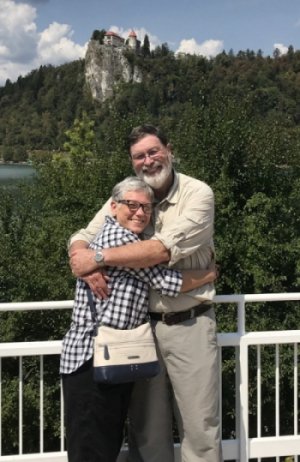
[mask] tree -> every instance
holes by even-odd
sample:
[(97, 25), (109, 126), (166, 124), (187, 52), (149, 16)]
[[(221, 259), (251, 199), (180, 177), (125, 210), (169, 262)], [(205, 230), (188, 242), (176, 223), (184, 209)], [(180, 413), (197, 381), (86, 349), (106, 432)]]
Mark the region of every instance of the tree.
[(150, 51), (150, 43), (149, 38), (147, 34), (145, 34), (142, 48), (142, 52), (144, 57), (146, 57), (150, 56), (151, 52)]
[(91, 40), (95, 40), (99, 42), (101, 44), (103, 44), (103, 40), (106, 33), (106, 30), (102, 29), (103, 30), (94, 30), (91, 37)]

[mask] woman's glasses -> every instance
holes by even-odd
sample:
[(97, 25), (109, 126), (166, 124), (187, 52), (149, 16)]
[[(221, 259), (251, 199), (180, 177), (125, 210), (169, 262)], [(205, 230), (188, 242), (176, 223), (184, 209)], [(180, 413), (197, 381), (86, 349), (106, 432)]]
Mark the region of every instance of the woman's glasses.
[(152, 203), (141, 203), (137, 201), (131, 200), (119, 200), (118, 203), (126, 204), (130, 211), (135, 212), (137, 212), (141, 207), (145, 214), (151, 214), (153, 209)]

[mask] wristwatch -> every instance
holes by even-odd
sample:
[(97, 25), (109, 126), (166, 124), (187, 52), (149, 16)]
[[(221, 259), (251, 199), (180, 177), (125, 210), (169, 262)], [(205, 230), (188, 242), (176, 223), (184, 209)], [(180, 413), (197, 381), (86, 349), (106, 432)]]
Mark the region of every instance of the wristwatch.
[(96, 262), (99, 266), (99, 267), (103, 267), (105, 266), (104, 257), (103, 253), (102, 253), (99, 249), (96, 253), (94, 258)]

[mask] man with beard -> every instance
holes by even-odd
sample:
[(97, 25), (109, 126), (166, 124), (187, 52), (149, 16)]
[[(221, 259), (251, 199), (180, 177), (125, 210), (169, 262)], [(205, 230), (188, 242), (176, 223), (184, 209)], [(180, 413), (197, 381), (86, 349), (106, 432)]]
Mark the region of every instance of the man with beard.
[[(130, 445), (128, 461), (133, 462), (174, 462), (174, 452), (172, 426), (173, 409), (174, 409), (181, 442), (181, 460), (185, 462), (222, 462), (220, 427), (218, 409), (218, 370), (215, 316), (212, 301), (215, 293), (213, 284), (209, 283), (200, 288), (174, 298), (160, 295), (152, 290), (150, 294), (150, 312), (161, 358), (161, 373), (156, 378), (136, 384), (130, 411)], [(214, 199), (212, 189), (203, 182), (176, 172), (173, 168), (171, 147), (161, 130), (151, 125), (143, 125), (133, 129), (129, 137), (129, 150), (135, 173), (153, 188), (156, 201), (151, 223), (146, 229), (146, 240), (121, 247), (96, 252), (86, 248), (102, 224), (107, 213), (108, 201), (85, 229), (72, 236), (70, 250), (70, 262), (73, 273), (86, 281), (97, 296), (107, 297), (106, 278), (100, 274), (105, 266), (120, 266), (136, 268), (143, 268), (161, 263), (177, 269), (206, 269), (214, 257), (213, 234), (214, 210)]]

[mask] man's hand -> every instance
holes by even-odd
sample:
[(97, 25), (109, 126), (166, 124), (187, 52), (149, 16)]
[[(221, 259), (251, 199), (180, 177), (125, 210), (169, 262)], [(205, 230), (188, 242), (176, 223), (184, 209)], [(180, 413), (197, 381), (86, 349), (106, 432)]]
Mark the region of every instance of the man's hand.
[(84, 248), (77, 248), (70, 251), (69, 255), (70, 257), (70, 266), (73, 274), (77, 277), (83, 278), (83, 276), (87, 275), (94, 271), (98, 269), (98, 266), (95, 260), (95, 250)]
[(98, 270), (94, 271), (89, 274), (82, 277), (80, 278), (82, 279), (87, 283), (94, 294), (100, 299), (107, 299), (110, 293), (110, 290), (107, 284), (109, 278), (106, 274), (104, 270), (102, 269), (103, 270)]

